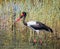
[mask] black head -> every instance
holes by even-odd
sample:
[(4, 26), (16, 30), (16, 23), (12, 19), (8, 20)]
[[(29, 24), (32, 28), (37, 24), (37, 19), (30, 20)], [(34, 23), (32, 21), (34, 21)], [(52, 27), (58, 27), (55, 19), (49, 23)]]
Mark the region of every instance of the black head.
[(22, 12), (21, 15), (20, 19), (21, 18), (26, 17), (26, 12)]
[(22, 12), (20, 17), (16, 20), (16, 22), (20, 20), (20, 19), (24, 17), (25, 19), (26, 15), (26, 12)]
[(26, 12), (22, 12), (21, 16), (25, 16), (24, 17), (26, 16)]

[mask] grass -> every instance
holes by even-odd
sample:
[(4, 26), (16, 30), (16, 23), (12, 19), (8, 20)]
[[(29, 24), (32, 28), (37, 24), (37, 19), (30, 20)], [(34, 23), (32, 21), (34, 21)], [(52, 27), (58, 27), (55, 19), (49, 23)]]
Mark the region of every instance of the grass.
[[(16, 18), (19, 17), (22, 11), (26, 11), (27, 12), (27, 16), (26, 21), (28, 21), (35, 20), (36, 22), (36, 20), (45, 24), (52, 28), (54, 32), (54, 35), (49, 33), (46, 34), (46, 38), (47, 39), (44, 38), (45, 34), (43, 34), (41, 33), (40, 35), (42, 38), (43, 43), (42, 46), (38, 44), (38, 41), (37, 44), (34, 46), (31, 45), (33, 44), (28, 42), (29, 37), (30, 29), (27, 28), (23, 25), (22, 20), (20, 22), (16, 23), (16, 25), (15, 32), (13, 31), (12, 33), (12, 24), (14, 23), (13, 20), (14, 11), (13, 8), (14, 8), (12, 4), (11, 3), (15, 2), (11, 0), (7, 1), (9, 2), (1, 1), (3, 2), (0, 1), (1, 2), (0, 7), (0, 12), (1, 10), (0, 15), (0, 49), (60, 49), (60, 38), (59, 40), (56, 38), (59, 37), (60, 37), (60, 7), (59, 9), (60, 5), (60, 0), (43, 0), (39, 2), (40, 1), (34, 0), (35, 1), (29, 0), (20, 0), (22, 1), (16, 0), (16, 3), (18, 4), (16, 4), (18, 8), (16, 12)], [(14, 37), (14, 34), (16, 31), (16, 35)], [(37, 37), (35, 38), (38, 40), (39, 40)], [(44, 31), (43, 31), (43, 32), (47, 33)], [(54, 37), (49, 37), (52, 36)], [(13, 39), (16, 38), (15, 40)], [(57, 37), (55, 36), (57, 35)]]

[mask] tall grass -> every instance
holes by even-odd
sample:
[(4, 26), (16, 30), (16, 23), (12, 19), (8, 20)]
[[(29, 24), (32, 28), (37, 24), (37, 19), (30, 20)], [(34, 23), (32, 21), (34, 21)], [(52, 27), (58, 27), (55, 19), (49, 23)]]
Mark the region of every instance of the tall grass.
[[(53, 34), (55, 35), (52, 35), (49, 33), (50, 34), (46, 33), (47, 34), (49, 35), (46, 35), (47, 38), (45, 38), (49, 40), (51, 39), (47, 37), (51, 37), (50, 36), (54, 37), (54, 40), (52, 40), (56, 43), (58, 43), (58, 40), (56, 39), (55, 38), (60, 38), (60, 0), (0, 0), (0, 36), (1, 34), (0, 38), (1, 40), (0, 44), (0, 48), (3, 49), (3, 48), (8, 49), (8, 48), (11, 49), (15, 47), (10, 48), (12, 47), (9, 48), (9, 46), (14, 46), (13, 44), (14, 40), (13, 39), (14, 35), (14, 31), (12, 31), (12, 24), (14, 23), (13, 16), (15, 12), (16, 14), (16, 15), (15, 19), (19, 17), (22, 11), (26, 11), (27, 13), (26, 21), (32, 21), (30, 20), (37, 21), (41, 22), (45, 24), (53, 29)], [(16, 23), (16, 27), (14, 28), (16, 28), (15, 33), (16, 31), (16, 42), (17, 44), (15, 46), (17, 47), (21, 45), (20, 43), (24, 41), (27, 42), (28, 42), (29, 35), (30, 29), (29, 28), (24, 26), (22, 22), (22, 20)], [(43, 42), (45, 40), (44, 37), (45, 34), (43, 33), (43, 35), (41, 32), (40, 36), (41, 34), (42, 36)], [(57, 44), (59, 48), (60, 43), (60, 41), (59, 44)], [(53, 42), (49, 43), (50, 44)], [(2, 47), (5, 46), (7, 47)], [(42, 31), (44, 32), (46, 31)]]

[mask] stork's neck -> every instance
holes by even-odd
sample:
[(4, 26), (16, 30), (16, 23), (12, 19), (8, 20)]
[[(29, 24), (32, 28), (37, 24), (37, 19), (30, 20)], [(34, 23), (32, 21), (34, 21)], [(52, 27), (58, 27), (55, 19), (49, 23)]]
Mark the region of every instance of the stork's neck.
[(24, 17), (23, 19), (23, 23), (26, 27), (27, 25), (27, 24), (25, 20), (26, 17)]

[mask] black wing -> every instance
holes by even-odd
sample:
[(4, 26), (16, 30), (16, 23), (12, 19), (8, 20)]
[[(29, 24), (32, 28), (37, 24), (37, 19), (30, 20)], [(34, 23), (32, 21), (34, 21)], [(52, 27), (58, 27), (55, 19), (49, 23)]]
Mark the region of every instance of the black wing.
[(36, 24), (34, 25), (30, 25), (33, 29), (38, 30), (42, 30), (44, 25), (44, 24), (40, 22), (36, 22)]
[(53, 31), (51, 28), (40, 22), (36, 22), (36, 24), (35, 25), (31, 25), (32, 28), (36, 30), (45, 30), (50, 32), (54, 32)]

